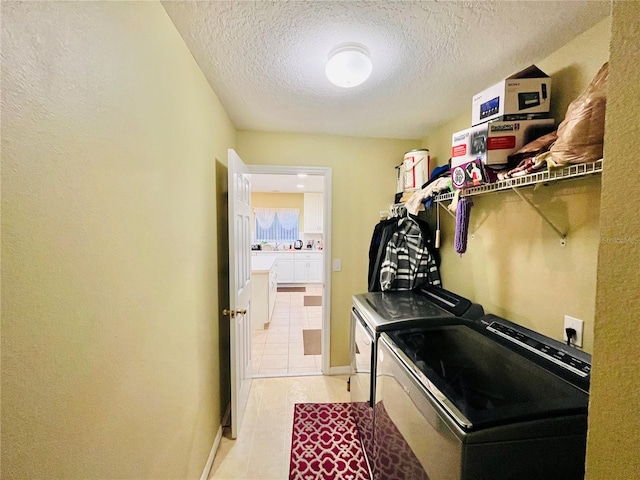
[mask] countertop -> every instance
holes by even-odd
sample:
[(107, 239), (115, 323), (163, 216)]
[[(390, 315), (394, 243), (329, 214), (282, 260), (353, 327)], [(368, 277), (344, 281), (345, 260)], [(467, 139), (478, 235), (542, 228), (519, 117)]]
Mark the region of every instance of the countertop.
[(286, 253), (300, 254), (303, 253), (323, 253), (323, 250), (313, 249), (308, 249), (304, 248), (299, 250), (294, 249), (290, 250), (252, 250), (251, 253), (260, 255), (263, 254)]
[(274, 265), (277, 261), (274, 257), (260, 256), (252, 256), (251, 263), (252, 269), (252, 273), (268, 273), (272, 269)]

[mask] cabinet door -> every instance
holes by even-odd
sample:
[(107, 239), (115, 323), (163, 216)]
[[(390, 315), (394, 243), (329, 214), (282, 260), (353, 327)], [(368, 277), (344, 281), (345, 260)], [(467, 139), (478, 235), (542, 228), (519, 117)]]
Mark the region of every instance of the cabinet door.
[(323, 266), (322, 262), (323, 256), (321, 253), (301, 253), (296, 256), (294, 263), (294, 281), (298, 283), (321, 283), (323, 280)]
[(322, 259), (314, 259), (308, 261), (308, 283), (323, 283), (323, 278)]
[(304, 229), (305, 233), (322, 233), (323, 229), (323, 193), (304, 193)]
[(273, 254), (277, 260), (277, 279), (278, 283), (289, 283), (293, 281), (293, 254), (289, 252), (277, 252)]
[(294, 281), (294, 264), (293, 260), (284, 258), (286, 259), (278, 259), (277, 270), (277, 283), (290, 283)]
[(308, 261), (305, 259), (296, 259), (294, 262), (294, 281), (297, 283), (306, 283), (308, 275)]

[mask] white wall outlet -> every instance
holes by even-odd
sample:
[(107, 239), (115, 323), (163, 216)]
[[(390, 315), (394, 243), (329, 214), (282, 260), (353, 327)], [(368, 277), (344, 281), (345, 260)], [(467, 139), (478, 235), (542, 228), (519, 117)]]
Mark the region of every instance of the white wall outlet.
[(567, 315), (564, 315), (564, 322), (563, 337), (566, 344), (567, 340), (566, 328), (573, 328), (576, 332), (576, 338), (570, 343), (578, 347), (582, 347), (583, 341), (583, 331), (584, 321)]
[(337, 258), (334, 258), (333, 261), (333, 265), (332, 270), (337, 272), (340, 271), (341, 271), (341, 259)]

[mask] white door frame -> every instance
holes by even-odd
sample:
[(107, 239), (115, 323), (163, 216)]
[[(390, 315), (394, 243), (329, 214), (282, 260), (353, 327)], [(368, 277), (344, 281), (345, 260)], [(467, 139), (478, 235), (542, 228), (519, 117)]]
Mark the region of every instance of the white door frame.
[(322, 301), (323, 307), (322, 332), (321, 350), (322, 354), (322, 372), (324, 376), (330, 374), (330, 321), (331, 299), (331, 227), (332, 167), (286, 166), (262, 165), (246, 165), (251, 174), (293, 175), (302, 174), (323, 176), (324, 180), (323, 189), (323, 221), (324, 281), (323, 297)]

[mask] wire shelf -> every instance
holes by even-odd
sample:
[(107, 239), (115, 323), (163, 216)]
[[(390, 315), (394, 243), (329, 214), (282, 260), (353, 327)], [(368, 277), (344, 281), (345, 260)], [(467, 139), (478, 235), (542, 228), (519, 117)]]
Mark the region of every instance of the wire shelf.
[[(492, 183), (462, 189), (460, 193), (460, 197), (477, 195), (486, 193), (511, 189), (526, 186), (580, 177), (592, 174), (601, 173), (603, 166), (603, 158), (595, 162), (572, 165), (555, 170), (546, 170), (519, 177), (502, 180)], [(444, 193), (435, 197), (435, 201), (439, 202), (453, 200), (454, 193)]]
[[(602, 172), (603, 162), (603, 158), (595, 162), (573, 165), (553, 170), (547, 170), (515, 178), (511, 178), (492, 183), (464, 189), (460, 190), (460, 196), (464, 197), (505, 190), (512, 190), (524, 201), (556, 232), (560, 239), (562, 246), (566, 245), (566, 241), (567, 233), (554, 224), (535, 204), (521, 193), (518, 187), (522, 187), (581, 177), (588, 175)], [(454, 193), (444, 193), (435, 197), (435, 202), (442, 202), (454, 199)]]

